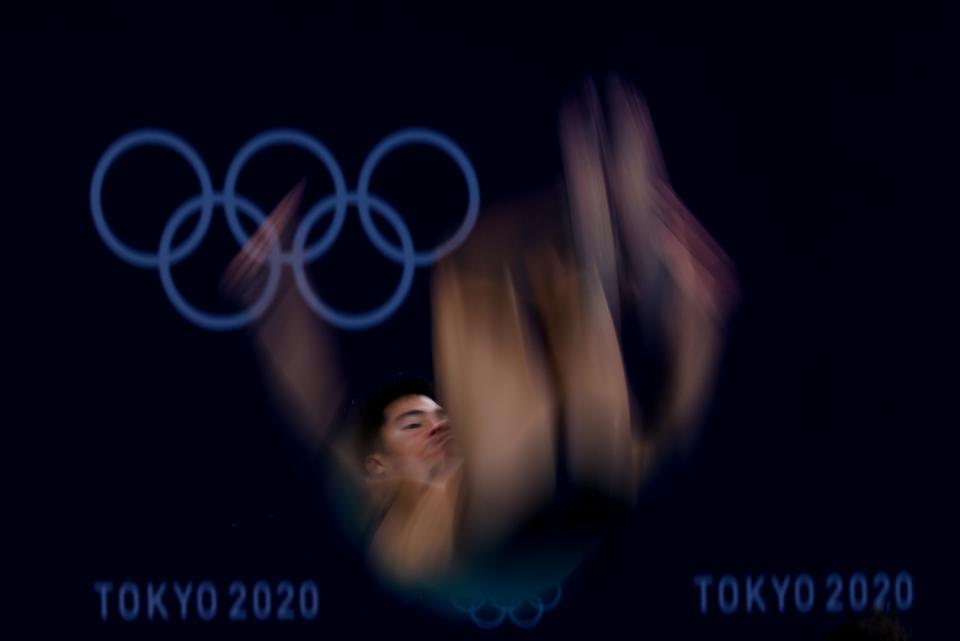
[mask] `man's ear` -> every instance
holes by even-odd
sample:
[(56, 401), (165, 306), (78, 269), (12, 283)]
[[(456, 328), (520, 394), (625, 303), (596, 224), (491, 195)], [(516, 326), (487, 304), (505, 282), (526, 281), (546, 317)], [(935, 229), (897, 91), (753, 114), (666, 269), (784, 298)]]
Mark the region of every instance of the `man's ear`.
[(386, 472), (386, 468), (385, 461), (382, 455), (378, 453), (374, 453), (367, 456), (364, 463), (365, 472), (369, 477), (378, 478), (383, 477)]

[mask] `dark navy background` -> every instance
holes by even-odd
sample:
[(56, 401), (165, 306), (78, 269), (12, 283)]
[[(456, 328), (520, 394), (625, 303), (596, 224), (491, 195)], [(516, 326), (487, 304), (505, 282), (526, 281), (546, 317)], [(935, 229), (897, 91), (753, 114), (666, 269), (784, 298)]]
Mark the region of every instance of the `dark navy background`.
[[(949, 237), (938, 227), (949, 209), (934, 188), (947, 177), (937, 116), (947, 114), (944, 70), (954, 68), (940, 34), (945, 16), (749, 12), (720, 9), (606, 9), (597, 4), (541, 12), (486, 8), (302, 8), (284, 3), (170, 8), (166, 3), (129, 3), (110, 8), (44, 6), (13, 18), (3, 30), (11, 180), (13, 233), (13, 292), (27, 314), (8, 308), (11, 363), (15, 368), (11, 420), (16, 529), (26, 534), (11, 551), (28, 578), (17, 591), (32, 621), (117, 638), (179, 637), (321, 638), (400, 633), (405, 637), (674, 638), (823, 639), (848, 617), (823, 612), (825, 575), (909, 571), (915, 580), (914, 607), (900, 618), (920, 638), (948, 637), (956, 593), (956, 418), (947, 412), (956, 375), (948, 349)], [(675, 190), (736, 262), (744, 300), (734, 316), (716, 397), (697, 448), (648, 488), (628, 530), (612, 536), (566, 585), (563, 602), (530, 632), (507, 625), (493, 633), (443, 619), (380, 589), (335, 527), (321, 490), (319, 462), (299, 448), (271, 403), (245, 332), (211, 333), (192, 326), (168, 303), (155, 272), (129, 267), (108, 251), (92, 225), (87, 196), (94, 164), (113, 139), (135, 128), (162, 127), (180, 134), (200, 151), (219, 189), (232, 154), (251, 136), (272, 126), (298, 127), (318, 136), (337, 157), (352, 188), (365, 154), (387, 133), (416, 124), (441, 130), (462, 145), (477, 170), (485, 206), (547, 187), (561, 172), (555, 122), (560, 103), (586, 76), (614, 70), (633, 80), (649, 101)], [(315, 578), (321, 590), (320, 615), (313, 623), (123, 623), (111, 602), (111, 622), (101, 623), (93, 581), (215, 580), (224, 612), (227, 583), (238, 580)], [(105, 204), (113, 229), (131, 245), (154, 247), (166, 218), (197, 186), (185, 163), (168, 152), (146, 151), (121, 158), (107, 180)], [(466, 191), (452, 163), (438, 153), (408, 148), (391, 155), (378, 171), (373, 190), (397, 206), (421, 248), (443, 239), (459, 222)], [(339, 335), (343, 369), (359, 391), (398, 372), (430, 375), (429, 271), (418, 270), (410, 297), (393, 318), (373, 331)], [(803, 574), (816, 578), (816, 612), (755, 615), (700, 614), (694, 574)], [(391, 290), (400, 271), (368, 245), (352, 215), (340, 243), (315, 269), (321, 294), (348, 310), (377, 305)], [(307, 204), (330, 190), (319, 164), (296, 151), (263, 152), (244, 171), (239, 190), (268, 210), (301, 176), (308, 176)], [(216, 281), (235, 247), (218, 212), (207, 244), (174, 273), (190, 300), (217, 310)]]

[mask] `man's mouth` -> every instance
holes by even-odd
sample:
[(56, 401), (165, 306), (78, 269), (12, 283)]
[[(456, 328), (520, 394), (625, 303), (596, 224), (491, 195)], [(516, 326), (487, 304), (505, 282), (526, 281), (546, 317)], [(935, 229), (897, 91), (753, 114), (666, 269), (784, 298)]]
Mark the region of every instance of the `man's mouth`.
[(436, 436), (431, 444), (434, 447), (438, 448), (446, 446), (450, 442), (453, 437), (452, 432), (446, 432), (441, 435)]

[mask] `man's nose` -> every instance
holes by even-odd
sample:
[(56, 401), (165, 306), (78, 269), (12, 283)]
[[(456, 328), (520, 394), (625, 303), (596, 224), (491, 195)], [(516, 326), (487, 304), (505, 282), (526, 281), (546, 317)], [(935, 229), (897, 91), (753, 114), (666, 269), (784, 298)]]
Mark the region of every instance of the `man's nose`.
[(428, 432), (428, 436), (431, 437), (435, 435), (449, 430), (448, 422), (446, 417), (439, 417), (434, 419), (432, 423)]

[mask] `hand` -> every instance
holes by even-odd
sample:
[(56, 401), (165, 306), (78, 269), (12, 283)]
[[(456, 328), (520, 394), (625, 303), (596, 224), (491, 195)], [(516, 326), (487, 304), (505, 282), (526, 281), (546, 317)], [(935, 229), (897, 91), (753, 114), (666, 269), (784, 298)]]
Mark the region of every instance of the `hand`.
[(682, 203), (668, 185), (659, 185), (657, 194), (659, 214), (656, 219), (657, 236), (659, 240), (657, 249), (665, 266), (688, 301), (704, 311), (717, 322), (724, 321), (739, 298), (739, 294), (732, 263), (725, 253)]
[(246, 304), (253, 300), (265, 277), (265, 273), (262, 268), (274, 244), (287, 242), (295, 229), (296, 213), (303, 195), (305, 180), (300, 180), (284, 197), (277, 205), (264, 223), (253, 235), (242, 249), (231, 261), (221, 281), (221, 290), (230, 298)]
[(628, 247), (640, 255), (633, 258), (639, 263), (641, 296), (649, 286), (655, 261), (662, 264), (689, 301), (701, 308), (717, 321), (724, 320), (738, 297), (732, 263), (720, 247), (677, 197), (669, 183), (650, 114), (644, 102), (637, 92), (618, 79), (613, 79), (609, 84), (608, 101), (612, 115), (613, 144), (609, 166), (615, 210)]

